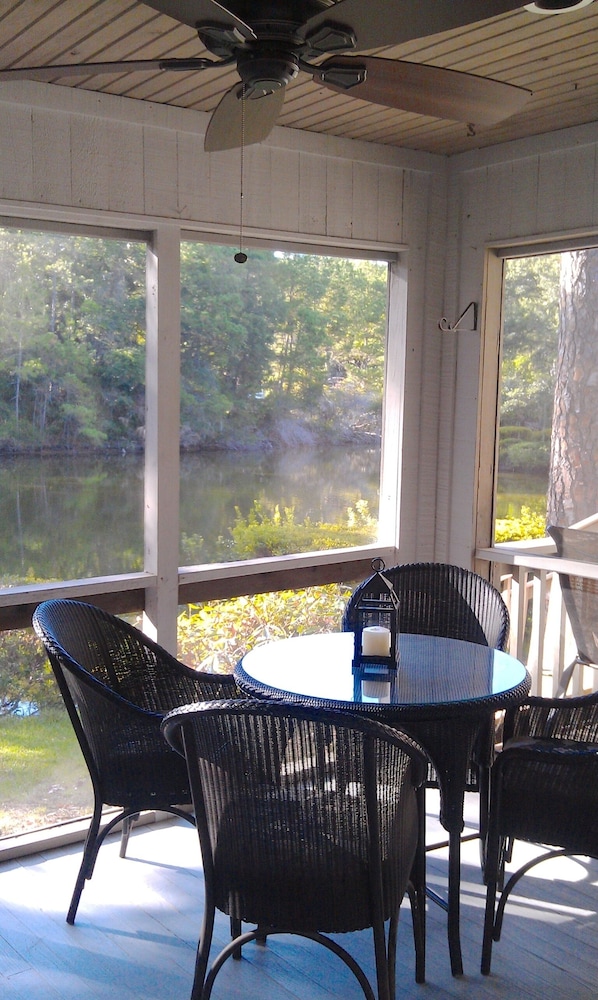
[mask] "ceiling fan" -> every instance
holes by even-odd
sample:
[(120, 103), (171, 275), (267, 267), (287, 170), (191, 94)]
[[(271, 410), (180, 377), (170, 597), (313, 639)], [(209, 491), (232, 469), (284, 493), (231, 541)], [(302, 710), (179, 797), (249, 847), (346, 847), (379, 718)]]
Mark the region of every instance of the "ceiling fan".
[[(530, 91), (509, 84), (440, 67), (361, 54), (369, 50), (399, 44), (480, 21), (523, 7), (521, 0), (289, 0), (226, 0), (225, 6), (213, 0), (144, 0), (146, 5), (194, 28), (211, 57), (171, 58), (0, 69), (0, 81), (21, 78), (50, 82), (68, 77), (144, 71), (204, 71), (235, 65), (240, 80), (225, 94), (211, 116), (205, 138), (205, 149), (210, 152), (260, 142), (271, 133), (284, 103), (286, 85), (301, 73), (307, 73), (321, 87), (368, 102), (423, 115), (460, 121), (475, 125), (491, 125), (519, 111), (531, 97)], [(560, 13), (587, 5), (593, 0), (539, 0), (524, 6), (535, 13)]]

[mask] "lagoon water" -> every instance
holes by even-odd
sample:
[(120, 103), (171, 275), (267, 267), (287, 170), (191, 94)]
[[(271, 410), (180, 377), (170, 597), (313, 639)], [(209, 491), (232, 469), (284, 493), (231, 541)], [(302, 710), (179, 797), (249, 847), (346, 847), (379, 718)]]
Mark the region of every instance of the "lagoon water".
[[(143, 569), (143, 455), (118, 453), (98, 456), (36, 457), (4, 458), (0, 465), (0, 586), (47, 580), (64, 580), (137, 571)], [(180, 565), (234, 560), (230, 530), (237, 515), (247, 518), (256, 501), (270, 517), (277, 505), (283, 518), (285, 510), (292, 511), (296, 525), (308, 518), (313, 522), (346, 523), (347, 513), (360, 499), (366, 502), (371, 516), (378, 514), (380, 450), (345, 447), (325, 450), (297, 449), (284, 452), (215, 452), (184, 454), (181, 459), (180, 496)], [(545, 496), (545, 482), (536, 476), (499, 476), (498, 516), (504, 516)]]
[[(47, 580), (64, 580), (142, 570), (143, 566), (143, 455), (134, 454), (110, 454), (97, 456), (24, 457), (4, 458), (0, 467), (0, 586)], [(181, 507), (181, 565), (233, 559), (230, 531), (237, 515), (247, 518), (256, 501), (267, 515), (292, 509), (295, 524), (309, 518), (313, 522), (342, 523), (358, 500), (366, 500), (371, 515), (378, 516), (380, 454), (378, 449), (343, 447), (324, 451), (308, 449), (269, 453), (221, 452), (186, 454), (181, 457), (180, 501)]]

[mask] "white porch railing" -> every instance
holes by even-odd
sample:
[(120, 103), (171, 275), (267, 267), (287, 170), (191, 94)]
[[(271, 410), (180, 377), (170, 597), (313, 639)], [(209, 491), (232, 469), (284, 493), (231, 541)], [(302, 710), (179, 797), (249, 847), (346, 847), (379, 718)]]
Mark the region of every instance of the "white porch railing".
[[(477, 550), (476, 559), (492, 563), (492, 580), (501, 592), (509, 609), (511, 620), (509, 651), (526, 665), (532, 677), (531, 693), (546, 697), (555, 696), (564, 670), (575, 659), (576, 647), (562, 599), (558, 575), (559, 570), (598, 581), (598, 565), (559, 558), (551, 538), (542, 539), (498, 544), (491, 548)], [(575, 669), (568, 694), (580, 694), (598, 690), (598, 669), (581, 667)]]

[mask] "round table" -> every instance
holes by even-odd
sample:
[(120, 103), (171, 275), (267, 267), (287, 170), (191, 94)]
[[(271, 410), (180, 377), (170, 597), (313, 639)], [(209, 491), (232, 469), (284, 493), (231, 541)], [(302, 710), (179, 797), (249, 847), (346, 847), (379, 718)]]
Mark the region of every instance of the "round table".
[(353, 672), (354, 636), (350, 631), (300, 636), (264, 643), (244, 655), (234, 671), (238, 686), (250, 697), (285, 700), (340, 710), (371, 713), (382, 722), (407, 732), (425, 748), (438, 776), (441, 806), (440, 821), (449, 834), (448, 931), (452, 971), (456, 976), (462, 973), (459, 925), (460, 846), (467, 775), (476, 740), (497, 711), (521, 704), (529, 693), (531, 678), (521, 662), (503, 651), (465, 641), (426, 635), (401, 634), (398, 641), (399, 661), (395, 677), (383, 685), (374, 673)]

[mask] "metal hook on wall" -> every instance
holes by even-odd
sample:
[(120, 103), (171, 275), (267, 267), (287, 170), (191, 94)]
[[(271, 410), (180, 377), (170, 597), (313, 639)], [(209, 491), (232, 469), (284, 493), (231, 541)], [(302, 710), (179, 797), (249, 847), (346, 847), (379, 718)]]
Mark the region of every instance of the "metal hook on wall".
[(462, 321), (468, 312), (473, 308), (473, 324), (471, 330), (466, 332), (473, 332), (477, 330), (478, 312), (478, 302), (472, 301), (466, 307), (455, 322), (450, 325), (445, 317), (441, 318), (438, 324), (439, 328), (442, 332), (454, 332), (458, 330)]

